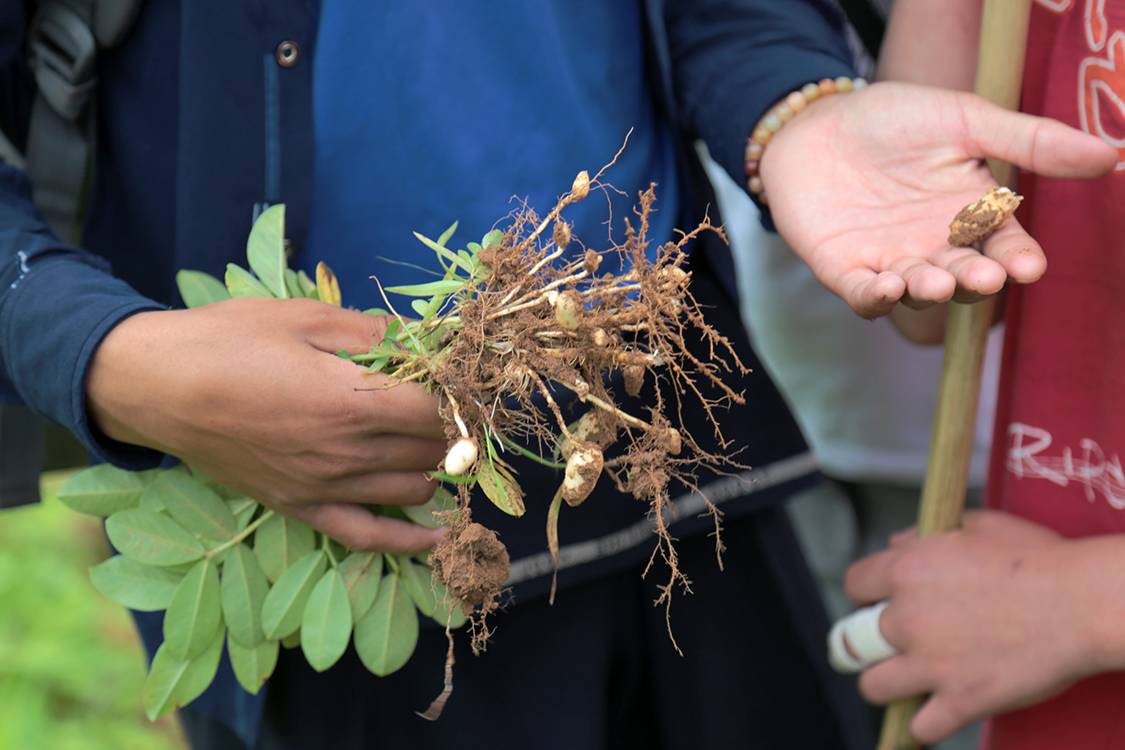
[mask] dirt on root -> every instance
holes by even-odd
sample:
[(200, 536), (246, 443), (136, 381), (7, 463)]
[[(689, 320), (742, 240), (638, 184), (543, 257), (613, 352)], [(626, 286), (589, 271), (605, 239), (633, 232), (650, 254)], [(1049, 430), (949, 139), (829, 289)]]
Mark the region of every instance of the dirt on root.
[[(462, 613), (480, 621), (498, 607), (499, 597), (510, 574), (510, 558), (507, 550), (495, 532), (478, 523), (472, 522), (468, 508), (459, 512), (459, 518), (447, 528), (444, 538), (430, 555), (429, 560), (435, 579), (445, 585), (452, 596), (461, 602)], [(481, 629), (478, 635), (475, 631), (473, 646), (474, 652), (483, 646), (488, 634), (486, 629)]]

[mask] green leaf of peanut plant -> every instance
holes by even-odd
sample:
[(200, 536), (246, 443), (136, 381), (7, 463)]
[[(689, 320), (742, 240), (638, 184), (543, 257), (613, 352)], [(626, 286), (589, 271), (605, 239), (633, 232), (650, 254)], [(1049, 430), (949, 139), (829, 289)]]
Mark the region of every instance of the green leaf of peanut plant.
[(199, 271), (187, 270), (180, 270), (176, 275), (176, 283), (181, 296), (187, 308), (191, 309), (226, 300), (232, 297), (222, 281), (208, 274)]
[(290, 297), (285, 281), (285, 272), (287, 265), (284, 247), (285, 204), (277, 204), (265, 210), (255, 222), (247, 241), (247, 259), (251, 269), (272, 296), (283, 299)]
[(269, 590), (269, 583), (254, 554), (245, 544), (238, 544), (229, 550), (222, 568), (221, 589), (222, 611), (230, 632), (230, 637), (246, 649), (253, 649), (260, 645), (264, 639), (261, 621), (262, 604)]
[(300, 628), (302, 649), (309, 664), (318, 672), (323, 672), (336, 663), (346, 650), (352, 631), (351, 607), (344, 581), (336, 568), (328, 568), (311, 592), (305, 607)]
[(442, 233), (437, 240), (437, 244), (443, 247), (447, 245), (448, 241), (455, 232), (460, 222), (456, 221)]
[(298, 270), (297, 274), (299, 285), (303, 292), (303, 296), (319, 300), (319, 294), (316, 282), (307, 275), (304, 270)]
[(105, 463), (81, 471), (68, 478), (58, 491), (57, 496), (62, 503), (73, 510), (99, 516), (108, 516), (119, 511), (137, 507), (141, 496), (158, 475), (160, 470), (133, 472), (117, 468)]
[(185, 660), (192, 659), (205, 651), (223, 625), (220, 596), (220, 584), (217, 568), (210, 558), (205, 558), (196, 564), (180, 582), (165, 613), (163, 625), (164, 642), (172, 656)]
[(432, 569), (428, 566), (417, 564), (407, 558), (400, 558), (399, 573), (408, 592), (420, 612), (427, 617), (433, 617), (437, 607), (437, 596), (434, 588), (433, 573)]
[(252, 694), (257, 694), (276, 668), (280, 647), (279, 641), (264, 641), (255, 648), (249, 649), (242, 646), (228, 634), (227, 647), (234, 673), (241, 686)]
[(221, 629), (213, 640), (201, 654), (190, 660), (181, 659), (173, 655), (165, 644), (158, 649), (153, 661), (144, 687), (143, 698), (146, 715), (152, 721), (188, 704), (196, 698), (211, 684), (217, 671), (223, 647), (225, 633)]
[(465, 287), (465, 281), (458, 279), (447, 279), (412, 285), (389, 287), (384, 291), (410, 296), (421, 297), (431, 297), (435, 295), (445, 295), (459, 291)]
[(510, 472), (498, 461), (482, 462), (478, 476), (478, 483), (485, 494), (497, 508), (510, 515), (518, 517), (525, 513), (524, 493)]
[(317, 550), (302, 557), (286, 570), (267, 594), (262, 606), (262, 627), (266, 639), (275, 640), (290, 635), (300, 627), (305, 606), (312, 591), (324, 572), (327, 562), (323, 551)]
[(369, 610), (376, 598), (382, 577), (384, 562), (382, 554), (374, 552), (352, 552), (339, 563), (339, 571), (346, 588), (351, 608), (352, 621), (355, 622), (362, 618)]
[(493, 246), (501, 246), (503, 239), (503, 232), (497, 229), (493, 229), (482, 238), (481, 245), (485, 248)]
[(175, 571), (143, 564), (123, 555), (116, 555), (90, 569), (91, 580), (100, 593), (112, 600), (130, 609), (141, 611), (156, 611), (168, 609), (178, 585), (185, 575)]
[(277, 514), (265, 521), (254, 533), (254, 550), (263, 571), (271, 582), (276, 582), (287, 569), (297, 560), (313, 551), (315, 547), (315, 533), (312, 528), (300, 521)]
[(306, 297), (307, 293), (300, 280), (298, 273), (294, 269), (286, 268), (284, 272), (284, 281), (290, 298), (300, 299)]
[(106, 532), (113, 546), (122, 553), (146, 565), (171, 566), (194, 562), (204, 555), (205, 550), (201, 542), (170, 517), (150, 511), (139, 509), (130, 509), (115, 513), (106, 520)]
[(237, 498), (224, 500), (235, 519), (237, 532), (241, 532), (249, 525), (257, 511), (261, 506), (254, 500), (245, 496), (242, 496)]
[(235, 533), (237, 524), (228, 506), (216, 493), (185, 472), (175, 471), (165, 471), (155, 481), (149, 491), (158, 497), (164, 510), (186, 529), (198, 537), (217, 540), (229, 540)]
[(273, 297), (272, 293), (251, 273), (231, 262), (227, 267), (224, 282), (231, 296), (235, 298), (254, 297)]
[(367, 669), (378, 676), (385, 676), (398, 670), (408, 661), (414, 650), (418, 639), (419, 627), (417, 611), (407, 592), (401, 578), (393, 572), (384, 577), (375, 602), (370, 611), (355, 625), (354, 634), (356, 650)]
[(442, 258), (457, 266), (461, 267), (465, 272), (471, 275), (473, 271), (471, 264), (461, 259), (457, 254), (450, 250), (416, 232), (413, 235)]

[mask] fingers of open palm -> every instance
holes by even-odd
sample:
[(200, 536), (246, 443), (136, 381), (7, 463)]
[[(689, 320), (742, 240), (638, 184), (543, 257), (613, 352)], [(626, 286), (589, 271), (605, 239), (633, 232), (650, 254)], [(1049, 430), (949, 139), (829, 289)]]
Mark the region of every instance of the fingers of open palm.
[(387, 552), (395, 554), (413, 555), (431, 550), (441, 539), (444, 532), (440, 529), (429, 529), (401, 520), (373, 514), (365, 507), (343, 503), (334, 503), (308, 507), (293, 515), (323, 533), (354, 550)]
[(840, 272), (839, 275), (820, 276), (820, 280), (831, 291), (839, 296), (861, 317), (871, 319), (886, 315), (898, 302), (906, 288), (905, 281), (897, 274), (889, 272), (879, 273), (868, 267), (854, 267)]
[(900, 271), (907, 280), (908, 294), (914, 299), (932, 304), (959, 297), (969, 301), (998, 293), (1003, 287), (1008, 277), (1007, 272), (1002, 264), (972, 248), (947, 246), (935, 252), (924, 261), (915, 260), (906, 268)]
[(1009, 279), (1017, 283), (1030, 283), (1039, 279), (1047, 268), (1047, 259), (1041, 247), (1024, 229), (1017, 219), (1012, 218), (981, 245), (985, 255), (1000, 264), (1004, 269)]
[(968, 130), (969, 147), (973, 156), (996, 158), (1013, 163), (1024, 169), (1049, 177), (1067, 179), (1096, 177), (1105, 174), (1114, 168), (1118, 158), (1118, 151), (1100, 139), (1050, 119), (1010, 112), (974, 95), (960, 94)]

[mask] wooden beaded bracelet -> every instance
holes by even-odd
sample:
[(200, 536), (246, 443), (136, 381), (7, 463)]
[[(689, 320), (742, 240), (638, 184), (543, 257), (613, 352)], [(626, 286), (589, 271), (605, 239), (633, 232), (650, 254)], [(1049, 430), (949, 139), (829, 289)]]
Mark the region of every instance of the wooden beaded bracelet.
[(835, 79), (826, 78), (816, 83), (808, 83), (800, 89), (791, 93), (779, 103), (773, 107), (760, 120), (747, 141), (744, 158), (744, 169), (747, 179), (747, 188), (763, 205), (769, 205), (759, 173), (760, 161), (765, 148), (772, 138), (785, 124), (802, 111), (813, 101), (837, 93), (845, 93), (863, 88), (867, 85), (866, 79), (858, 78), (839, 77)]

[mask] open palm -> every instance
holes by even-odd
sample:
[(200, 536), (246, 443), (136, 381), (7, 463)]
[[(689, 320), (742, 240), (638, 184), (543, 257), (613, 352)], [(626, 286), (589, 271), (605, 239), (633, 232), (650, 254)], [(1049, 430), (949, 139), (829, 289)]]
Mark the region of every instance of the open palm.
[(1113, 169), (1118, 152), (1100, 140), (1052, 120), (1009, 112), (976, 95), (906, 84), (880, 83), (850, 94), (820, 100), (781, 130), (766, 150), (761, 169), (777, 228), (824, 285), (844, 299), (860, 316), (872, 318), (888, 313), (898, 301), (919, 308), (954, 298), (965, 302), (1000, 291), (1007, 279), (1024, 284), (1038, 279), (1047, 267), (1041, 247), (1013, 220), (977, 248), (954, 248), (947, 243), (949, 224), (956, 213), (995, 185), (984, 158), (996, 158), (1051, 178), (1095, 178)]

